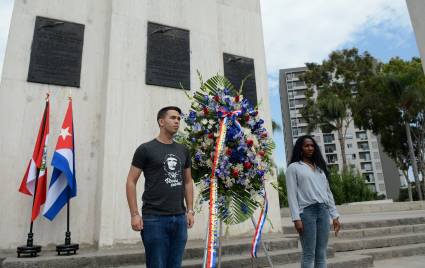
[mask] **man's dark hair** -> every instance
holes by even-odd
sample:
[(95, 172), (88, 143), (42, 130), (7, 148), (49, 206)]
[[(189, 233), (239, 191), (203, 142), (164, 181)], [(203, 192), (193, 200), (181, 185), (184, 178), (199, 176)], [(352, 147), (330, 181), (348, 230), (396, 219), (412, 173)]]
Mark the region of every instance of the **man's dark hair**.
[(164, 118), (167, 112), (167, 111), (172, 110), (176, 111), (180, 114), (182, 113), (180, 108), (176, 106), (166, 106), (168, 107), (164, 107), (159, 110), (157, 116), (157, 121), (159, 125), (159, 119)]
[(329, 179), (329, 171), (327, 167), (326, 163), (321, 153), (320, 148), (314, 139), (311, 135), (305, 135), (301, 136), (297, 139), (293, 149), (292, 155), (289, 164), (296, 162), (302, 161), (303, 158), (302, 153), (302, 147), (305, 139), (309, 139), (313, 142), (314, 146), (314, 151), (311, 161), (318, 167), (323, 171), (328, 179)]

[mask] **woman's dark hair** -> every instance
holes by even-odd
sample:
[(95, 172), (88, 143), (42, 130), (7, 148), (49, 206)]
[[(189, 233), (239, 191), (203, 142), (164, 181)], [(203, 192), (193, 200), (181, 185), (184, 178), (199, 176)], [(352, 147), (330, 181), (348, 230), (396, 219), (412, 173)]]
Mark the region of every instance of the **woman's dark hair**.
[(320, 148), (314, 139), (311, 135), (304, 135), (302, 136), (301, 136), (297, 139), (293, 149), (292, 155), (289, 164), (296, 162), (302, 161), (303, 160), (302, 151), (302, 147), (304, 143), (305, 139), (311, 139), (314, 145), (314, 152), (312, 158), (311, 157), (312, 162), (324, 172), (327, 178), (329, 178), (329, 172), (327, 168), (327, 165), (321, 153)]

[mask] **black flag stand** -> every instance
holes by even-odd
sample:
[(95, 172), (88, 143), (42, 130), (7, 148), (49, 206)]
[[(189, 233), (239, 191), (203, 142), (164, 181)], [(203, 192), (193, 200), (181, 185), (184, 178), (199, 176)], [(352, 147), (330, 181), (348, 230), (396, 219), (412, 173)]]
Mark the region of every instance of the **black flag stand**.
[[(33, 242), (33, 221), (31, 218), (30, 229), (30, 230), (28, 234), (27, 243), (26, 245), (17, 247), (17, 254), (18, 258), (21, 258), (21, 254), (23, 255), (22, 257), (37, 257), (37, 254), (42, 251), (41, 250), (42, 247), (38, 245), (34, 245)], [(36, 175), (33, 199), (33, 206), (34, 206), (37, 189), (39, 170), (37, 170)]]
[(75, 255), (79, 248), (79, 244), (71, 243), (71, 233), (69, 227), (70, 223), (70, 201), (68, 198), (67, 207), (67, 230), (65, 234), (65, 243), (60, 245), (57, 245), (56, 248), (57, 254), (60, 255), (64, 253), (63, 255)]

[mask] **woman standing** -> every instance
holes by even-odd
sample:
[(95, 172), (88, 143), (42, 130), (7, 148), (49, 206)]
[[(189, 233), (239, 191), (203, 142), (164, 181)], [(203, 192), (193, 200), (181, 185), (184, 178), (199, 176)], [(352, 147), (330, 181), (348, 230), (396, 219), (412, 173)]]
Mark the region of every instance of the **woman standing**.
[(332, 192), (330, 190), (328, 181), (329, 173), (319, 147), (312, 136), (306, 135), (298, 138), (294, 147), (289, 165), (286, 172), (286, 183), (289, 207), (295, 228), (299, 234), (303, 250), (301, 264), (301, 268), (326, 268), (326, 253), (330, 228), (330, 217), (332, 218), (335, 235), (337, 235), (340, 229), (339, 216), (335, 204)]

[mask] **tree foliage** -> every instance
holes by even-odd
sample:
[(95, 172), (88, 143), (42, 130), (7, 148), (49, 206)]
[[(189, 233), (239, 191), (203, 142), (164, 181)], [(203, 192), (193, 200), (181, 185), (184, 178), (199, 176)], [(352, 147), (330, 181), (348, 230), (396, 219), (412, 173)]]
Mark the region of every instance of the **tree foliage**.
[(411, 157), (409, 157), (408, 136), (410, 133), (406, 131), (406, 126), (411, 129), (414, 148), (415, 161), (420, 159), (420, 166), (424, 175), (425, 169), (424, 156), (424, 147), (425, 125), (424, 119), (425, 109), (425, 78), (420, 60), (417, 58), (407, 61), (397, 58), (393, 58), (386, 64), (381, 64), (377, 75), (368, 80), (360, 87), (353, 110), (355, 123), (362, 128), (372, 130), (374, 134), (381, 136), (381, 143), (385, 151), (398, 165), (401, 170), (407, 170), (412, 163)]
[[(345, 153), (345, 141), (347, 130), (352, 120), (351, 109), (355, 101), (355, 95), (363, 84), (376, 74), (377, 61), (367, 52), (360, 54), (356, 48), (333, 51), (327, 60), (323, 60), (322, 64), (310, 63), (306, 63), (307, 71), (299, 78), (305, 82), (308, 89), (306, 93), (307, 102), (301, 112), (302, 116), (306, 119), (309, 133), (319, 127), (325, 134), (333, 131), (337, 132), (342, 154), (343, 165), (344, 169), (348, 168)], [(317, 96), (314, 95), (317, 91)]]

